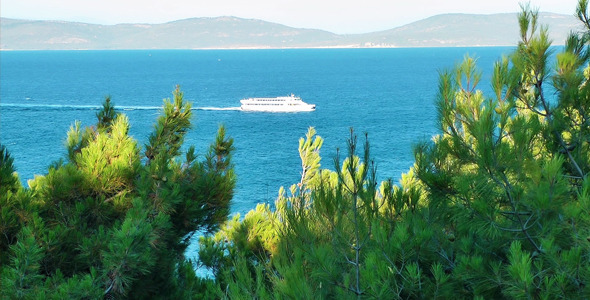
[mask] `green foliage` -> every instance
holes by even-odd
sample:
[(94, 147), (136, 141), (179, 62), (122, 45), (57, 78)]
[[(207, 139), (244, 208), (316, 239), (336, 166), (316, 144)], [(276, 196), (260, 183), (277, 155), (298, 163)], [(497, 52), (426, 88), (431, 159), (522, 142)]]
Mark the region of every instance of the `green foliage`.
[(113, 121), (117, 119), (118, 114), (115, 110), (114, 103), (112, 105), (110, 96), (106, 96), (102, 109), (96, 114), (98, 120), (97, 127), (99, 131), (107, 130), (106, 131), (110, 130), (111, 125)]
[(20, 182), (17, 176), (16, 176), (12, 158), (5, 147), (0, 144), (0, 195), (4, 195), (10, 192), (15, 193), (20, 187)]
[(91, 143), (82, 149), (80, 153), (75, 156), (73, 161), (77, 166), (78, 170), (84, 178), (89, 179), (87, 183), (89, 189), (93, 194), (102, 195), (109, 198), (119, 194), (128, 193), (134, 188), (133, 181), (139, 167), (140, 162), (139, 151), (134, 140), (128, 136), (129, 124), (126, 115), (121, 115), (110, 124), (108, 133), (104, 133), (98, 132)]
[(15, 172), (12, 158), (5, 147), (0, 144), (0, 266), (8, 262), (7, 252), (10, 246), (16, 242), (16, 237), (22, 225), (22, 219), (28, 217), (26, 206), (26, 198), (22, 197), (22, 193), (19, 179)]
[(187, 162), (181, 162), (179, 157), (184, 135), (190, 127), (191, 110), (177, 87), (174, 104), (166, 99), (163, 114), (158, 120), (143, 158), (136, 141), (128, 135), (129, 121), (125, 115), (117, 113), (108, 97), (97, 115), (97, 126), (83, 129), (77, 121), (66, 137), (67, 159), (53, 164), (45, 176), (37, 176), (29, 182), (29, 189), (22, 188), (14, 172), (12, 160), (4, 148), (0, 148), (1, 215), (0, 224), (0, 271), (2, 275), (0, 299), (27, 299), (176, 298), (189, 299), (193, 297), (211, 295), (206, 287), (209, 283), (196, 277), (192, 263), (185, 260), (184, 252), (191, 236), (198, 231), (212, 231), (227, 217), (235, 183), (231, 154), (233, 150), (232, 139), (225, 136), (225, 131), (222, 127), (205, 159), (197, 162), (194, 146), (187, 152)]
[[(299, 150), (302, 160), (302, 174), (315, 174), (315, 180), (304, 180), (291, 188), (292, 196), (288, 197), (281, 191), (274, 213), (265, 205), (260, 205), (246, 215), (241, 222), (238, 215), (214, 236), (201, 239), (200, 258), (214, 273), (224, 297), (234, 298), (239, 292), (264, 298), (322, 298), (331, 297), (344, 298), (367, 297), (387, 298), (393, 293), (413, 294), (409, 289), (405, 291), (396, 290), (396, 279), (389, 276), (395, 267), (400, 283), (406, 271), (415, 277), (407, 285), (414, 286), (421, 282), (418, 265), (408, 265), (432, 233), (428, 231), (414, 241), (410, 240), (411, 228), (407, 226), (399, 227), (394, 232), (391, 221), (387, 218), (398, 204), (406, 208), (415, 208), (422, 199), (416, 196), (415, 181), (406, 176), (407, 185), (405, 189), (384, 185), (381, 193), (377, 192), (374, 169), (369, 157), (369, 144), (365, 141), (362, 159), (356, 155), (358, 146), (356, 135), (351, 131), (348, 147), (348, 156), (342, 161), (335, 159), (337, 171), (319, 170), (319, 159), (309, 159), (312, 155), (318, 158), (322, 139), (316, 136), (314, 130), (310, 129), (305, 139), (300, 142)], [(395, 248), (397, 253), (385, 256), (382, 247)], [(439, 286), (446, 277), (437, 272)], [(437, 291), (438, 295), (445, 295), (445, 288), (439, 287)], [(403, 266), (395, 265), (401, 258)], [(427, 231), (427, 225), (416, 223), (421, 226)], [(393, 266), (383, 263), (386, 258)], [(407, 248), (399, 249), (404, 244)]]
[(556, 64), (550, 64), (551, 49), (546, 27), (539, 25), (538, 12), (525, 5), (519, 19), (521, 41), (515, 51), (495, 64), (491, 80), (492, 96), (486, 96), (478, 87), (481, 77), (474, 58), (468, 56), (452, 70), (441, 72), (437, 99), (439, 135), (415, 147), (415, 166), (395, 185), (388, 179), (378, 186), (367, 140), (361, 152), (356, 135), (351, 131), (345, 158), (335, 157), (334, 171), (320, 169), (319, 151), (323, 142), (311, 128), (299, 144), (302, 170), (300, 183), (291, 187), (289, 195), (281, 188), (275, 211), (261, 205), (241, 219), (238, 215), (213, 236), (201, 240), (201, 260), (214, 272), (216, 286), (210, 290), (223, 298), (247, 298), (334, 299), (447, 299), (452, 297), (470, 299), (585, 299), (590, 297), (590, 193), (590, 120), (590, 67), (588, 1), (580, 0), (576, 13), (586, 27), (586, 32), (570, 35), (562, 52), (556, 54)]
[(183, 99), (183, 95), (178, 86), (174, 92), (174, 103), (167, 99), (164, 102), (164, 114), (159, 117), (154, 127), (154, 131), (149, 138), (149, 142), (145, 147), (145, 155), (148, 161), (154, 160), (157, 156), (164, 156), (169, 159), (178, 156), (182, 144), (186, 133), (190, 128), (190, 119), (192, 115), (190, 103), (185, 103)]
[(320, 163), (321, 158), (319, 152), (324, 140), (315, 135), (316, 133), (315, 129), (312, 126), (308, 131), (305, 138), (300, 138), (299, 143), (299, 148), (300, 156), (302, 163), (302, 168), (301, 179), (299, 184), (303, 186), (314, 184), (318, 183)]
[(2, 270), (2, 286), (8, 298), (27, 298), (36, 293), (41, 289), (44, 276), (40, 274), (41, 260), (43, 256), (43, 250), (39, 247), (30, 227), (24, 227), (19, 233), (17, 237), (17, 242), (11, 246), (11, 268), (6, 268)]

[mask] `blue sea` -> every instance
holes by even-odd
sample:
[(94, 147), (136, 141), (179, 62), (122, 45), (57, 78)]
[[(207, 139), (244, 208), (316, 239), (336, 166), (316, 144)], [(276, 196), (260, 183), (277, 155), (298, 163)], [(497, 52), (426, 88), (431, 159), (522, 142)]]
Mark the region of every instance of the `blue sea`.
[[(221, 123), (235, 140), (234, 162), (238, 181), (232, 208), (233, 213), (245, 213), (258, 203), (273, 202), (280, 187), (296, 183), (300, 176), (300, 161), (297, 150), (299, 138), (305, 135), (308, 127), (313, 126), (324, 140), (322, 167), (332, 169), (337, 147), (344, 150), (351, 126), (361, 137), (367, 131), (379, 179), (397, 179), (413, 165), (412, 145), (437, 134), (435, 101), (438, 87), (438, 73), (462, 61), (465, 54), (476, 57), (483, 74), (481, 88), (489, 91), (489, 79), (494, 61), (513, 50), (508, 46), (475, 48), (355, 49), (224, 50), (82, 51), (0, 51), (0, 143), (6, 146), (14, 158), (17, 171), (24, 184), (36, 174), (44, 174), (51, 162), (66, 156), (64, 142), (68, 128), (77, 120), (88, 126), (96, 123), (95, 115), (106, 96), (110, 95), (116, 106), (129, 117), (132, 126), (130, 132), (143, 145), (152, 129), (164, 98), (171, 98), (175, 85), (180, 85), (186, 99), (192, 101), (194, 107), (203, 108), (194, 112), (193, 128), (187, 136), (184, 145), (195, 145), (200, 154), (205, 154)], [(241, 98), (286, 96), (292, 93), (317, 106), (316, 111), (301, 113), (257, 113), (235, 110)]]

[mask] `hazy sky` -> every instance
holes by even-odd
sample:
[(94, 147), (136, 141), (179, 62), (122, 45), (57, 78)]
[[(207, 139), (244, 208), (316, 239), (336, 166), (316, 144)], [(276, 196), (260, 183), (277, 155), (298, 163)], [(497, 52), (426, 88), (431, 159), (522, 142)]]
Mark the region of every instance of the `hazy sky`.
[[(337, 33), (361, 33), (389, 29), (438, 14), (449, 13), (472, 13), (487, 14), (519, 11), (519, 0), (514, 0), (140, 0), (1, 0), (0, 5), (0, 13), (1, 17), (32, 19), (76, 21), (103, 24), (130, 23), (162, 23), (175, 20), (193, 17), (235, 16), (245, 18), (254, 18), (279, 23), (293, 27), (322, 29)], [(545, 11), (566, 14), (573, 14), (578, 0), (530, 0), (531, 5)]]

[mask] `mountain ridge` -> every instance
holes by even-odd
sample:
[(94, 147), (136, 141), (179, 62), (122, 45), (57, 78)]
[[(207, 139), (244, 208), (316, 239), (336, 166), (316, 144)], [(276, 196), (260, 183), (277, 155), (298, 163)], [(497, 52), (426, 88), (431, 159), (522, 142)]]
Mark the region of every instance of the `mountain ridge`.
[[(351, 48), (374, 47), (447, 47), (470, 46), (505, 46), (516, 45), (519, 37), (516, 13), (504, 13), (487, 15), (469, 14), (445, 14), (433, 16), (391, 29), (360, 34), (338, 34), (319, 29), (297, 28), (257, 19), (248, 19), (231, 16), (187, 18), (158, 24), (140, 23), (125, 23), (109, 25), (53, 20), (31, 20), (0, 18), (0, 50), (96, 50), (119, 49), (235, 49), (258, 48)], [(574, 16), (550, 13), (539, 13), (539, 24), (548, 24), (550, 38), (557, 44), (562, 44), (570, 31), (582, 29)]]

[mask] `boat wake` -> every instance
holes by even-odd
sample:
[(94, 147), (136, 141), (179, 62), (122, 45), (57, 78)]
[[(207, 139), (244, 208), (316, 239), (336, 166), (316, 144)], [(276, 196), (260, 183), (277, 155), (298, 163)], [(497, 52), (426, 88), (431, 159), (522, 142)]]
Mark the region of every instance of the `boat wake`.
[(13, 108), (21, 110), (44, 110), (42, 109), (51, 110), (97, 110), (101, 108), (101, 106), (93, 105), (69, 105), (47, 104), (22, 104), (4, 103), (0, 103), (0, 107), (7, 108)]
[[(204, 110), (217, 111), (240, 111), (241, 109), (241, 107), (198, 107), (195, 109), (200, 110)], [(194, 109), (196, 108), (192, 108)]]
[[(0, 103), (0, 107), (5, 108), (12, 108), (18, 110), (100, 110), (103, 106), (93, 105), (71, 105), (49, 104), (30, 104), (8, 103)], [(163, 108), (160, 106), (115, 106), (116, 110), (130, 111), (141, 110), (148, 110), (152, 111), (156, 110), (160, 110)], [(194, 107), (190, 110), (224, 111), (238, 111), (242, 109), (239, 107)]]

